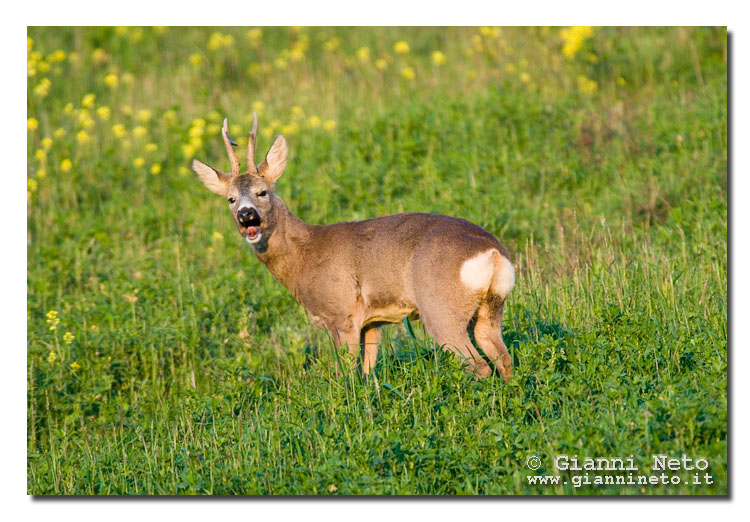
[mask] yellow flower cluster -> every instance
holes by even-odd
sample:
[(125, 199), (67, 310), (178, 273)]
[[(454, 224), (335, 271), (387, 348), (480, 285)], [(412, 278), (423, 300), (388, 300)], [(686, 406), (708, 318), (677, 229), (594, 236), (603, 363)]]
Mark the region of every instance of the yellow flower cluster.
[(575, 26), (560, 30), (560, 35), (563, 40), (562, 54), (569, 59), (573, 59), (576, 54), (582, 47), (585, 41), (594, 35), (594, 31), (592, 27), (588, 26)]
[(479, 31), (481, 35), (487, 38), (497, 39), (501, 36), (502, 32), (501, 27), (480, 27)]
[(70, 332), (66, 332), (63, 337), (63, 342), (68, 345), (72, 344), (72, 343), (75, 338), (75, 336)]
[(399, 41), (394, 44), (394, 52), (401, 55), (408, 54), (410, 50), (409, 44), (405, 41), (401, 40), (403, 41)]
[(215, 32), (210, 35), (209, 40), (207, 46), (209, 50), (215, 51), (223, 49), (227, 49), (232, 47), (234, 43), (234, 36), (227, 34), (223, 34), (219, 32)]
[(577, 83), (579, 91), (586, 94), (591, 94), (597, 91), (598, 86), (597, 82), (588, 78), (584, 75), (579, 75), (577, 79)]
[(258, 28), (254, 28), (247, 32), (247, 37), (250, 41), (251, 47), (256, 48), (260, 45), (262, 37), (262, 29)]
[(54, 310), (50, 310), (46, 315), (46, 321), (48, 325), (49, 330), (52, 331), (56, 330), (60, 320), (58, 316), (58, 312)]
[(51, 85), (51, 81), (47, 78), (42, 78), (39, 83), (35, 86), (33, 91), (36, 96), (43, 98), (48, 96)]

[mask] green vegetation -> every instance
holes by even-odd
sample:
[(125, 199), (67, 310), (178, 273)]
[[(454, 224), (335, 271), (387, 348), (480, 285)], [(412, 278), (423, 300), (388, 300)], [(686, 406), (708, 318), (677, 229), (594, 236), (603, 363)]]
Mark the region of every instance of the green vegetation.
[[(28, 47), (28, 425), (28, 493), (45, 494), (727, 494), (727, 42), (725, 28), (430, 29), (275, 28), (253, 29), (147, 28), (30, 28)], [(518, 281), (506, 308), (504, 334), (517, 368), (512, 380), (471, 381), (451, 355), (437, 352), (419, 324), (386, 327), (375, 381), (362, 382), (347, 354), (340, 353), (240, 240), (223, 200), (207, 191), (188, 168), (192, 157), (228, 169), (218, 126), (226, 115), (233, 137), (243, 146), (254, 109), (260, 118), (259, 154), (265, 153), (275, 132), (287, 135), (291, 159), (276, 191), (299, 217), (316, 224), (410, 211), (428, 211), (467, 218), (495, 234), (512, 251)], [(646, 475), (653, 454), (707, 458), (713, 485), (601, 486), (530, 486), (527, 474), (550, 475), (555, 455), (632, 458)], [(530, 454), (542, 458), (537, 472), (525, 466)]]

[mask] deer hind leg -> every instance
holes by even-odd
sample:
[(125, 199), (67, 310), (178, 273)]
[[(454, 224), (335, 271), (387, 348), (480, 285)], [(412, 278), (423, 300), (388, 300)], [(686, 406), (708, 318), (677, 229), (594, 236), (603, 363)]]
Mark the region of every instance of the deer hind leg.
[(512, 375), (512, 359), (503, 341), (501, 328), (503, 308), (503, 300), (499, 295), (489, 294), (480, 305), (477, 314), (473, 332), (475, 340), (484, 353), (507, 382)]
[(360, 335), (360, 345), (362, 361), (362, 369), (364, 374), (367, 375), (373, 370), (376, 365), (379, 347), (379, 331), (377, 325), (363, 328)]
[(447, 303), (441, 306), (432, 305), (426, 308), (420, 308), (419, 313), (425, 327), (428, 332), (443, 349), (452, 351), (464, 362), (466, 369), (474, 374), (476, 378), (484, 378), (492, 375), (492, 369), (473, 346), (467, 332), (467, 327), (471, 317), (471, 311), (467, 314), (457, 314), (457, 310), (450, 307)]

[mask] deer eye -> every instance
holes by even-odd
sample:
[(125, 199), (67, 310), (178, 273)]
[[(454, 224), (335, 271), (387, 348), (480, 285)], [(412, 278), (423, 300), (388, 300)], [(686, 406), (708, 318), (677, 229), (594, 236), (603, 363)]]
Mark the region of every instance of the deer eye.
[(267, 190), (266, 192), (265, 190), (260, 192), (256, 195), (259, 197), (266, 197), (267, 195)]
[(228, 202), (231, 204), (234, 204), (236, 200), (235, 198), (228, 198)]

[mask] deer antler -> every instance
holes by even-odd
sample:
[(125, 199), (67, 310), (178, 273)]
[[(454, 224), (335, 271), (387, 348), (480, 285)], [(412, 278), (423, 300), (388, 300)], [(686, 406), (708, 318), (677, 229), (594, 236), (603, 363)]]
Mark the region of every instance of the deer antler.
[(223, 122), (222, 135), (225, 145), (231, 164), (232, 174), (236, 175), (240, 173), (240, 166), (239, 161), (232, 147), (237, 145), (230, 137), (228, 131), (228, 125), (226, 117)]
[(248, 171), (258, 171), (254, 160), (255, 144), (257, 134), (257, 130), (258, 124), (257, 115), (255, 111), (253, 111), (253, 122), (252, 131), (250, 132), (247, 149), (247, 167)]

